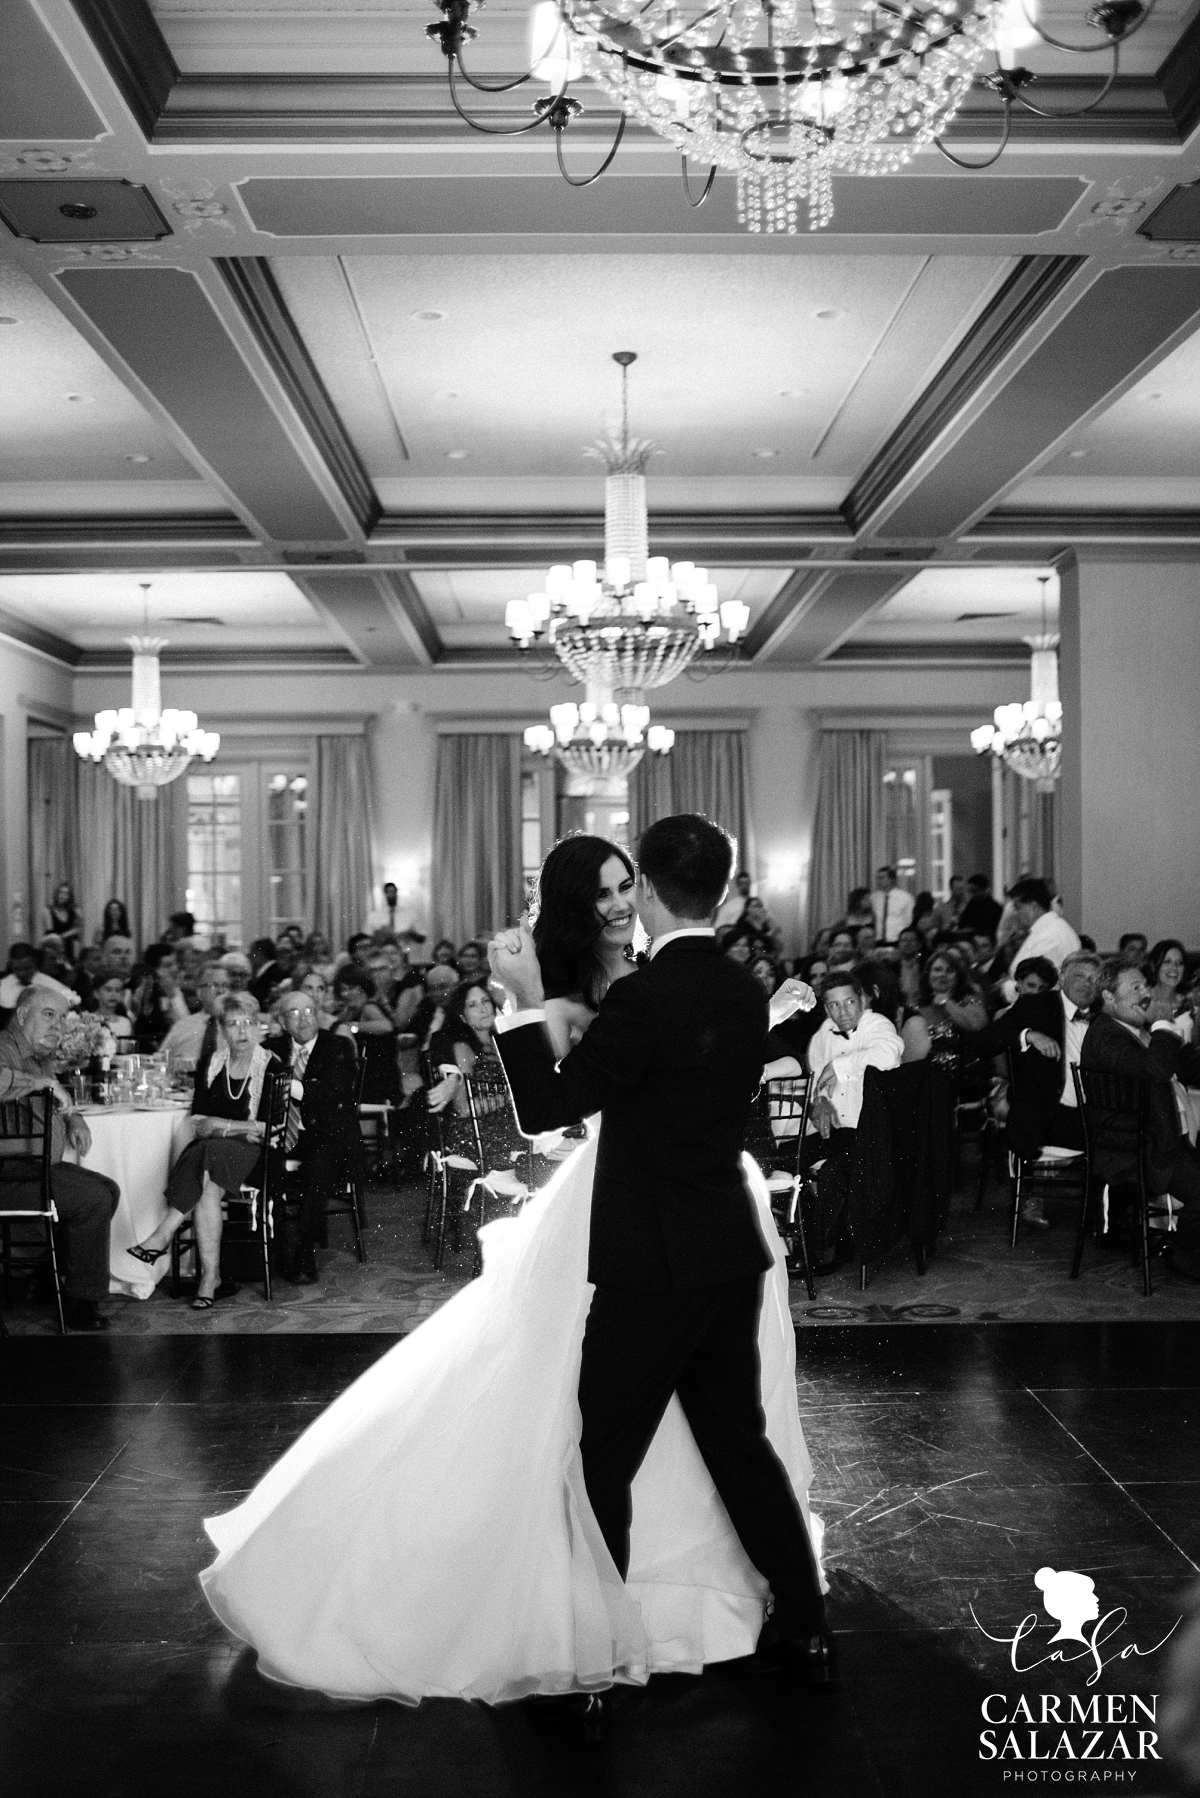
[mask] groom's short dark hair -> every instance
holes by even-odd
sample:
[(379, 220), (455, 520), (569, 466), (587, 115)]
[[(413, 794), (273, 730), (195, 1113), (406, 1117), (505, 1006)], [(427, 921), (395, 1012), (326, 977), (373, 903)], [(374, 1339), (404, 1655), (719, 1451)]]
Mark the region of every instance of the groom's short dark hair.
[(700, 814), (678, 814), (658, 820), (642, 834), (638, 847), (639, 872), (649, 881), (662, 904), (676, 917), (691, 919), (710, 919), (722, 902), (734, 863), (734, 842), (727, 832)]

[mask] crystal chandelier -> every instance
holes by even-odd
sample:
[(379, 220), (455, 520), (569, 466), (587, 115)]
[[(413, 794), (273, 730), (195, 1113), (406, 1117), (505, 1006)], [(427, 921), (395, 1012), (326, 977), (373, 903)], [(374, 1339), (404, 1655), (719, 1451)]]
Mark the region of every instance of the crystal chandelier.
[[(587, 187), (610, 167), (630, 117), (682, 151), (684, 194), (693, 208), (705, 203), (719, 167), (736, 176), (739, 220), (752, 231), (795, 232), (802, 207), (811, 230), (831, 222), (833, 175), (890, 175), (931, 146), (965, 170), (990, 167), (1009, 142), (1014, 104), (1044, 119), (1068, 119), (1094, 110), (1110, 91), (1118, 74), (1120, 47), (1148, 18), (1155, 0), (1097, 0), (1082, 21), (1100, 40), (1081, 44), (1048, 36), (1032, 15), (1033, 0), (867, 0), (838, 7), (826, 0), (698, 0), (690, 9), (680, 0), (544, 0), (536, 9), (533, 65), (526, 74), (500, 84), (479, 83), (463, 65), (462, 50), (477, 35), (469, 20), (471, 0), (436, 0), (444, 19), (425, 28), (447, 58), (450, 99), (465, 123), (490, 135), (518, 135), (546, 122), (555, 133), (558, 168), (571, 186)], [(1109, 51), (1112, 65), (1098, 92), (1069, 111), (1044, 108), (1026, 95), (1038, 80), (1027, 68), (1002, 66), (1016, 47), (1040, 40), (1059, 52), (1082, 56)], [(566, 89), (582, 73), (622, 115), (611, 148), (599, 167), (586, 176), (569, 174), (563, 158), (562, 133), (585, 109)], [(945, 148), (942, 139), (990, 53), (996, 65), (979, 79), (1003, 104), (1000, 147), (976, 162), (963, 160)], [(547, 81), (553, 92), (535, 102), (533, 119), (512, 128), (475, 120), (462, 106), (457, 83), (497, 95), (532, 79)], [(710, 168), (701, 193), (691, 192), (688, 157)]]
[(553, 753), (569, 773), (590, 779), (623, 778), (633, 771), (647, 752), (666, 755), (674, 744), (674, 730), (650, 724), (649, 707), (628, 702), (619, 703), (611, 689), (593, 681), (588, 683), (586, 700), (580, 705), (568, 702), (550, 707), (550, 725), (535, 725), (524, 730), (525, 747), (546, 757)]
[[(977, 754), (990, 754), (1022, 778), (1036, 782), (1038, 792), (1053, 793), (1060, 774), (1062, 705), (1059, 698), (1057, 648), (1059, 637), (1044, 630), (1039, 634), (1022, 639), (1031, 647), (1031, 700), (997, 707), (992, 725), (984, 725), (970, 732), (972, 745)], [(1045, 594), (1048, 577), (1041, 577), (1043, 628), (1045, 623)]]
[(622, 430), (620, 439), (610, 436), (596, 444), (607, 466), (605, 497), (605, 561), (603, 574), (594, 561), (583, 560), (549, 569), (544, 591), (507, 603), (504, 623), (522, 651), (543, 636), (574, 680), (619, 692), (639, 693), (675, 680), (701, 650), (713, 650), (725, 630), (729, 644), (735, 644), (749, 623), (749, 608), (742, 601), (720, 601), (707, 570), (687, 561), (670, 564), (666, 557), (650, 557), (644, 471), (653, 444), (628, 436), (628, 370), (637, 354), (623, 350), (612, 357), (622, 368)]
[[(220, 735), (200, 729), (195, 712), (161, 708), (159, 657), (167, 640), (146, 635), (126, 639), (133, 651), (131, 706), (97, 712), (94, 732), (74, 732), (73, 745), (80, 757), (104, 764), (111, 776), (121, 784), (135, 787), (138, 800), (155, 801), (158, 789), (180, 777), (195, 756), (210, 762), (220, 748)], [(142, 583), (145, 610), (148, 583)]]

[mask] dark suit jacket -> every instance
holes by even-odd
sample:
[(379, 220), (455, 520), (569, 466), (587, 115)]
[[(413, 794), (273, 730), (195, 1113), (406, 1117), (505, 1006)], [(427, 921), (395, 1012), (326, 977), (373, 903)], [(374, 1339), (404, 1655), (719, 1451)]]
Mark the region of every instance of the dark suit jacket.
[[(1110, 1016), (1101, 1013), (1089, 1026), (1081, 1052), (1080, 1069), (1093, 1068), (1149, 1083), (1148, 1112), (1147, 1183), (1151, 1192), (1158, 1195), (1170, 1189), (1170, 1173), (1185, 1142), (1170, 1081), (1176, 1075), (1187, 1085), (1200, 1085), (1200, 1048), (1185, 1046), (1171, 1030), (1152, 1030), (1148, 1045), (1143, 1045), (1131, 1032)], [(1097, 1109), (1096, 1120), (1099, 1142), (1094, 1155), (1093, 1174), (1113, 1184), (1136, 1180), (1136, 1162), (1125, 1132), (1115, 1123), (1106, 1125), (1106, 1114)]]
[(989, 894), (974, 895), (967, 902), (959, 916), (957, 927), (958, 931), (984, 932), (994, 937), (1002, 914), (1002, 905)]
[[(1064, 1086), (1064, 1073), (1071, 1078), (1065, 1064), (1065, 1016), (1062, 992), (1056, 991), (1021, 996), (1005, 1014), (966, 1040), (970, 1054), (988, 1058), (1011, 1050), (1013, 1076), (1007, 1132), (1012, 1146), (1020, 1155), (1034, 1155), (1046, 1144), (1057, 1141), (1054, 1123)], [(1027, 1028), (1052, 1038), (1059, 1045), (1060, 1059), (1054, 1060), (1032, 1049), (1021, 1052), (1020, 1037)]]
[(640, 1291), (706, 1287), (763, 1273), (770, 1263), (741, 1169), (741, 1149), (765, 1058), (768, 1001), (762, 987), (745, 968), (725, 958), (711, 938), (683, 937), (667, 945), (649, 964), (611, 986), (583, 1040), (556, 1067), (548, 1035), (539, 1023), (496, 1034), (496, 1043), (508, 1076), (521, 1128), (528, 1136), (602, 1113), (592, 1205), (588, 1278), (595, 1284)]
[[(313, 1144), (334, 1142), (355, 1147), (359, 1136), (357, 1112), (358, 1066), (353, 1043), (326, 1030), (318, 1030), (304, 1073), (304, 1096), (300, 1106), (300, 1116), (304, 1128), (299, 1142), (306, 1148)], [(296, 1046), (291, 1043), (292, 1057)]]

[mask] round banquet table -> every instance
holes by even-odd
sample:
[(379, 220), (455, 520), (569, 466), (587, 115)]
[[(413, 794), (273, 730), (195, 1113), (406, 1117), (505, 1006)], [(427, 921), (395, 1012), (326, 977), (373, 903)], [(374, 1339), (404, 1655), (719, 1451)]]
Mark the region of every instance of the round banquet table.
[(65, 1157), (114, 1180), (120, 1188), (120, 1198), (110, 1230), (110, 1292), (147, 1300), (170, 1267), (170, 1255), (165, 1255), (151, 1268), (129, 1256), (127, 1248), (145, 1239), (166, 1214), (165, 1186), (170, 1167), (192, 1136), (192, 1118), (183, 1104), (160, 1109), (138, 1109), (131, 1106), (84, 1106), (80, 1108), (93, 1138), (90, 1149), (82, 1159), (69, 1149)]

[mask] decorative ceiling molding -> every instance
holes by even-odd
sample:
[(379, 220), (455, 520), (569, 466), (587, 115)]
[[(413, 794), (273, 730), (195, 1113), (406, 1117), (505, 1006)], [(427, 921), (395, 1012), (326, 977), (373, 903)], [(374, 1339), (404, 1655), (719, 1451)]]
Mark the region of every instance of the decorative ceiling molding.
[(373, 486), (293, 320), (265, 257), (213, 258), (213, 266), (230, 291), (257, 344), (318, 449), (364, 534), (369, 534), (382, 514)]
[[(370, 535), (369, 550), (396, 548), (413, 567), (522, 566), (532, 559), (569, 560), (595, 556), (603, 549), (604, 517), (601, 510), (593, 512), (387, 514)], [(751, 555), (759, 564), (791, 564), (812, 554), (814, 544), (846, 542), (851, 535), (844, 519), (837, 513), (651, 511), (650, 534), (657, 552), (693, 551), (711, 565), (737, 564)]]
[(919, 641), (894, 641), (846, 640), (823, 658), (823, 664), (860, 667), (1005, 665), (1028, 666), (1029, 652), (1022, 642), (991, 641), (951, 642), (939, 640)]
[(77, 667), (81, 652), (70, 641), (12, 614), (6, 609), (0, 607), (0, 635), (68, 667)]
[(73, 517), (58, 515), (0, 515), (0, 549), (11, 546), (30, 548), (109, 550), (120, 547), (134, 547), (147, 549), (191, 547), (210, 549), (217, 545), (251, 545), (259, 541), (234, 514), (183, 517), (151, 513), (138, 515), (91, 516)]
[(1157, 545), (1167, 543), (1194, 545), (1200, 543), (1200, 512), (1096, 511), (1083, 510), (1042, 512), (999, 509), (978, 521), (962, 542), (1006, 540), (1032, 544), (1055, 544), (1073, 541)]
[(1200, 122), (1200, 13), (1197, 14), (1157, 70), (1156, 77), (1180, 133), (1180, 140), (1185, 141)]
[(973, 400), (1004, 358), (1020, 344), (1035, 323), (1086, 265), (1087, 257), (1070, 255), (1028, 256), (1022, 258), (855, 484), (841, 509), (849, 528), (857, 534), (879, 516), (934, 443)]
[(181, 75), (147, 0), (73, 0), (74, 8), (143, 136), (150, 140)]
[[(324, 672), (361, 669), (362, 664), (348, 649), (332, 646), (290, 649), (224, 648), (169, 648), (159, 654), (163, 674), (268, 672), (275, 674)], [(75, 659), (72, 665), (78, 674), (127, 673), (131, 664), (128, 650), (113, 648), (79, 650), (72, 647)], [(206, 718), (213, 715), (210, 708), (205, 708)]]
[(743, 641), (743, 654), (754, 662), (763, 661), (788, 635), (806, 602), (812, 603), (828, 575), (798, 567), (794, 569), (782, 587), (751, 628)]

